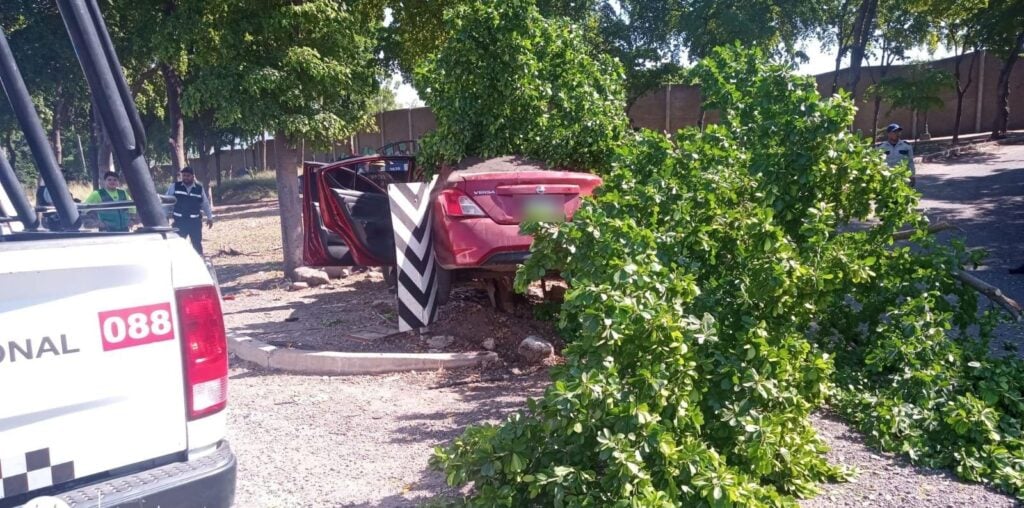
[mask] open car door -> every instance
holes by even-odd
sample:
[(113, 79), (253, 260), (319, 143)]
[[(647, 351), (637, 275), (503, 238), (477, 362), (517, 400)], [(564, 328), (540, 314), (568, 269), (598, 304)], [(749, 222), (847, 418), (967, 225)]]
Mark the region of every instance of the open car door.
[(306, 163), (302, 180), (303, 204), (304, 263), (310, 266), (388, 266), (395, 265), (394, 238), (388, 197), (386, 191), (388, 183), (406, 183), (414, 173), (414, 158), (405, 156), (374, 156), (356, 158), (330, 164)]

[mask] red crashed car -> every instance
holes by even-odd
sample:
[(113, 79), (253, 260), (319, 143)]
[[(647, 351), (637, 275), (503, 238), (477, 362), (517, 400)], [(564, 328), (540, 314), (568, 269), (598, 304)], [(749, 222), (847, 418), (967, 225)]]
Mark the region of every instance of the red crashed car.
[[(484, 278), (510, 273), (526, 259), (533, 238), (519, 234), (519, 222), (528, 215), (550, 220), (570, 220), (583, 196), (590, 195), (601, 182), (599, 177), (586, 173), (548, 170), (539, 164), (512, 157), (489, 160), (468, 160), (441, 175), (432, 197), (434, 218), (433, 225), (435, 255), (445, 289), (440, 296), (443, 302), (451, 279)], [(306, 163), (303, 177), (304, 262), (311, 266), (391, 266), (395, 264), (394, 237), (386, 188), (387, 184), (415, 181), (422, 175), (417, 170), (414, 157), (407, 155), (371, 155), (330, 163)]]

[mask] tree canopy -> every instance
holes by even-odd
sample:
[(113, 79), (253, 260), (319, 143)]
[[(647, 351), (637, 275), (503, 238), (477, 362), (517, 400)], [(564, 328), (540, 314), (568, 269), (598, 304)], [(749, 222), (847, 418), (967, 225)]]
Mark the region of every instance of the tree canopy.
[(185, 96), (185, 109), (191, 113), (212, 110), (219, 125), (238, 126), (248, 132), (279, 132), (291, 138), (326, 144), (345, 137), (366, 124), (380, 87), (381, 70), (374, 51), (383, 14), (353, 7), (357, 3), (326, 0), (290, 1), (212, 0), (204, 3), (209, 17), (207, 30), (197, 42), (205, 48), (193, 57), (197, 67)]
[(544, 18), (531, 0), (478, 2), (448, 10), (445, 20), (450, 36), (441, 50), (416, 69), (415, 84), (437, 117), (437, 129), (423, 140), (421, 152), (427, 164), (455, 162), (466, 156), (526, 155), (556, 165), (591, 168), (605, 161), (627, 128), (621, 66), (612, 58), (597, 52), (578, 28), (563, 18)]

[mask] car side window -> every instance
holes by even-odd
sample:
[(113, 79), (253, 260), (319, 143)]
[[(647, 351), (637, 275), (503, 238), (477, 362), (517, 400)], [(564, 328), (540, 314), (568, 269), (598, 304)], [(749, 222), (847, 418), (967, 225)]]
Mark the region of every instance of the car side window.
[(325, 176), (330, 187), (358, 192), (377, 194), (384, 194), (386, 186), (379, 185), (371, 178), (371, 174), (357, 174), (358, 168), (348, 167), (343, 167), (328, 171)]

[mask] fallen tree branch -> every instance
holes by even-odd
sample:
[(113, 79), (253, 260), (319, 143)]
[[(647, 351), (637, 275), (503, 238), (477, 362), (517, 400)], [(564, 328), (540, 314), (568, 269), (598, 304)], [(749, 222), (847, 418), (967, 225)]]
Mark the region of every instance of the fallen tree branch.
[(963, 271), (958, 270), (954, 272), (955, 277), (961, 281), (984, 295), (1008, 311), (1013, 317), (1015, 321), (1020, 322), (1024, 311), (1019, 303), (1005, 295), (999, 288), (985, 282), (978, 278)]
[[(951, 223), (943, 221), (929, 226), (927, 230), (928, 234), (934, 234), (945, 230), (954, 229), (963, 232), (963, 230)], [(897, 241), (902, 240), (906, 240), (912, 237), (918, 230), (903, 230), (905, 231), (900, 231), (893, 234), (893, 239)]]

